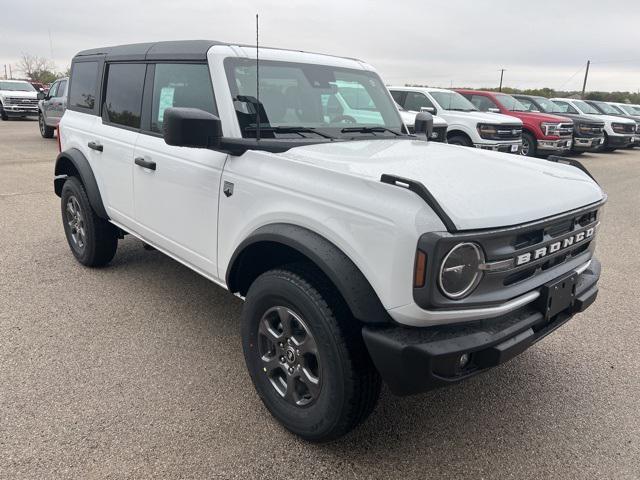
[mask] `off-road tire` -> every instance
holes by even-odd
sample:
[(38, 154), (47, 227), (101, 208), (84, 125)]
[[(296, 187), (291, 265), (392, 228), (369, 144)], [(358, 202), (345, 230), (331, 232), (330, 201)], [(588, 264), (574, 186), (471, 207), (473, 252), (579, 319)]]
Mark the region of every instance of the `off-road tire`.
[[(117, 247), (117, 228), (107, 221), (97, 216), (90, 204), (84, 187), (78, 178), (69, 176), (64, 183), (61, 194), (61, 210), (64, 229), (67, 240), (73, 254), (80, 263), (89, 267), (99, 267), (108, 264), (115, 255)], [(79, 207), (81, 222), (73, 221), (69, 208), (70, 203), (74, 205), (73, 211)], [(76, 225), (81, 224), (83, 235), (79, 235), (79, 231), (72, 226), (70, 222)], [(78, 241), (81, 236), (82, 242)]]
[(2, 121), (6, 121), (10, 119), (9, 118), (5, 111), (3, 106), (1, 102), (0, 105), (0, 118)]
[[(343, 436), (365, 420), (375, 408), (381, 387), (381, 378), (372, 363), (362, 339), (360, 323), (352, 317), (342, 298), (331, 283), (320, 273), (306, 264), (296, 264), (269, 271), (259, 276), (252, 284), (247, 294), (242, 314), (242, 341), (246, 364), (258, 394), (266, 407), (279, 422), (290, 431), (311, 442), (327, 442)], [(259, 326), (264, 318), (265, 313), (278, 306), (295, 312), (307, 325), (317, 346), (320, 390), (312, 404), (302, 406), (296, 405), (276, 390), (265, 368), (259, 344), (260, 339)]]

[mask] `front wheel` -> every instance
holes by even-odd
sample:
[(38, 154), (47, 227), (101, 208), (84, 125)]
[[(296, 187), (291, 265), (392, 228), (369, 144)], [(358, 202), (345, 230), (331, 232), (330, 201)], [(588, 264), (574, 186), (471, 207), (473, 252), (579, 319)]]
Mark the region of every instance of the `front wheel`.
[(536, 155), (537, 145), (536, 139), (530, 134), (526, 132), (522, 132), (522, 144), (521, 155), (526, 156), (532, 157)]
[(47, 125), (45, 121), (43, 113), (40, 111), (38, 115), (38, 117), (39, 129), (42, 137), (48, 139), (53, 138), (54, 134), (54, 128)]
[(468, 147), (472, 147), (473, 143), (469, 140), (469, 138), (464, 135), (459, 135), (455, 134), (448, 137), (447, 142), (448, 144), (464, 146)]
[(359, 324), (351, 316), (332, 286), (324, 277), (303, 266), (293, 266), (288, 268), (268, 271), (257, 278), (250, 287), (242, 313), (242, 338), (245, 361), (258, 394), (271, 414), (289, 430), (307, 440), (317, 442), (331, 441), (347, 433), (367, 418), (374, 408), (380, 392), (381, 380), (370, 359), (363, 342)]
[(9, 118), (1, 102), (0, 105), (0, 117), (2, 121), (7, 121)]

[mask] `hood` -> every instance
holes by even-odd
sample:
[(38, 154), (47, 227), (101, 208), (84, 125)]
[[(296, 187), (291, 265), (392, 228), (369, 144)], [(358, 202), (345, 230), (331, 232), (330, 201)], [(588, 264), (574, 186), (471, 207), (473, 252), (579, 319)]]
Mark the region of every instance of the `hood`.
[(459, 118), (462, 122), (469, 121), (474, 121), (480, 123), (496, 124), (500, 125), (504, 124), (511, 125), (522, 125), (522, 121), (518, 118), (496, 113), (476, 111), (469, 112), (465, 112), (449, 110), (442, 110), (450, 119)]
[(602, 190), (591, 178), (577, 168), (548, 161), (445, 144), (415, 140), (391, 140), (381, 139), (317, 144), (294, 148), (279, 155), (291, 160), (311, 164), (321, 168), (376, 181), (385, 173), (421, 182), (432, 194), (459, 230), (494, 228), (521, 224), (569, 211), (598, 201), (603, 198)]
[(572, 123), (572, 120), (570, 118), (553, 114), (546, 113), (540, 112), (511, 112), (512, 115), (523, 120), (523, 122), (528, 120), (534, 122), (564, 123)]
[(591, 115), (582, 114), (562, 113), (562, 115), (570, 119), (576, 124), (594, 124), (603, 126), (605, 121), (597, 119), (597, 116)]
[(37, 97), (37, 93), (39, 93), (34, 91), (32, 92), (18, 91), (4, 90), (0, 90), (0, 95), (4, 97), (8, 97), (25, 98), (36, 99)]

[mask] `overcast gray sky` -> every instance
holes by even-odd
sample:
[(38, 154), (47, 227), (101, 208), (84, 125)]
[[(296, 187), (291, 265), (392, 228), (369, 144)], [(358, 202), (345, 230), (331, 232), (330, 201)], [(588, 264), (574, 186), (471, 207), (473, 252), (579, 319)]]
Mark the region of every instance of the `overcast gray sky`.
[(63, 0), (56, 2), (37, 0), (0, 0), (3, 6), (2, 25), (0, 32), (0, 64), (16, 63), (22, 52), (53, 58), (59, 70), (64, 70), (76, 51), (99, 46), (158, 40), (203, 38), (242, 43), (255, 43), (254, 15), (260, 12), (261, 44), (361, 58), (377, 67), (387, 83), (419, 83), (437, 86), (497, 86), (500, 68), (505, 68), (505, 85), (519, 88), (547, 86), (558, 89), (580, 89), (587, 58), (593, 61), (588, 90), (640, 90), (640, 0), (605, 1), (601, 0), (464, 0), (443, 1), (419, 0), (237, 0), (233, 1), (161, 0)]

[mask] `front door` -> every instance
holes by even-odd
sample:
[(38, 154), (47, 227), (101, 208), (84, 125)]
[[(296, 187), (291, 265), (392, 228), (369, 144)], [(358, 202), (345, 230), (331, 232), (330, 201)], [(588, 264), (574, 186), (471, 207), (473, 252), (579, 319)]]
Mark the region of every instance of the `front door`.
[(219, 192), (222, 172), (228, 155), (210, 150), (168, 146), (161, 135), (165, 108), (184, 107), (197, 108), (215, 114), (216, 110), (209, 70), (207, 64), (163, 63), (150, 67), (148, 74), (153, 80), (148, 80), (145, 96), (149, 95), (151, 102), (144, 101), (149, 111), (144, 113), (146, 122), (139, 137), (134, 156), (136, 162), (133, 173), (135, 196), (135, 214), (138, 231), (151, 242), (210, 277), (217, 277), (217, 223)]

